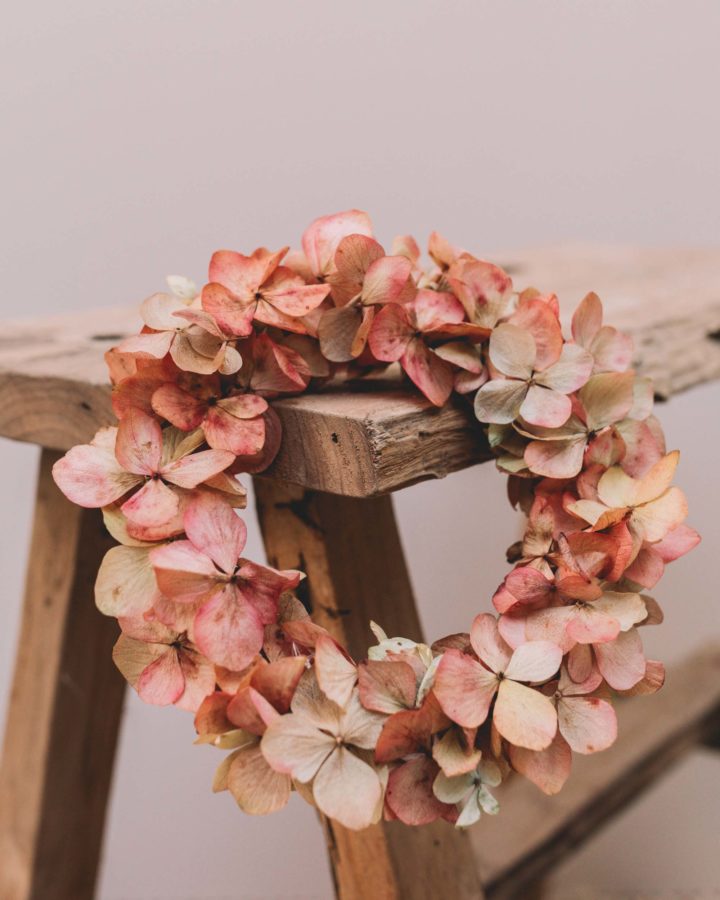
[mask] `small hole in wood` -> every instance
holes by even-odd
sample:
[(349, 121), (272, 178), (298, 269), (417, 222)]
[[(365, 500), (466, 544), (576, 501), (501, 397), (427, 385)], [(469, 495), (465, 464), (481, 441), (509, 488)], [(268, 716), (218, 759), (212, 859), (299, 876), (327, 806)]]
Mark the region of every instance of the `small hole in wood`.
[(119, 341), (127, 336), (124, 334), (112, 334), (100, 334), (92, 335), (90, 339), (94, 341), (103, 342), (108, 342), (110, 341), (114, 342)]

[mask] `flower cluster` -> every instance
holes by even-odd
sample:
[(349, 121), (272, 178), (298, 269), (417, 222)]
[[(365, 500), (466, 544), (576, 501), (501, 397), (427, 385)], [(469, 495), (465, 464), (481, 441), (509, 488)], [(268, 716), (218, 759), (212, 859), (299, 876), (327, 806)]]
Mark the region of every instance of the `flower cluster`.
[[(602, 321), (602, 305), (594, 293), (584, 297), (564, 337), (556, 297), (531, 289), (517, 292), (506, 272), (431, 235), (427, 270), (412, 237), (397, 238), (388, 253), (374, 237), (367, 214), (354, 210), (317, 219), (303, 234), (301, 251), (215, 252), (206, 283), (199, 292), (187, 278), (168, 278), (170, 292), (155, 294), (142, 304), (143, 329), (107, 354), (118, 426), (102, 429), (89, 445), (75, 447), (54, 466), (55, 480), (67, 497), (83, 507), (100, 507), (117, 545), (105, 555), (96, 583), (96, 606), (121, 624), (114, 660), (143, 701), (193, 710), (199, 740), (229, 751), (216, 774), (215, 790), (228, 790), (247, 813), (266, 814), (284, 806), (293, 790), (344, 826), (359, 830), (385, 817), (416, 826), (440, 818), (464, 827), (499, 808), (490, 790), (514, 769), (551, 795), (559, 790), (570, 773), (572, 751), (586, 755), (609, 747), (617, 735), (612, 695), (652, 693), (663, 684), (663, 665), (645, 658), (639, 628), (662, 621), (660, 606), (648, 595), (668, 563), (690, 550), (700, 538), (684, 521), (687, 509), (683, 493), (671, 484), (679, 454), (667, 451), (653, 408), (652, 385), (631, 370), (632, 341)], [(349, 379), (386, 365), (398, 365), (430, 402), (441, 407), (453, 392), (465, 396), (486, 429), (499, 469), (509, 476), (511, 501), (528, 516), (524, 537), (507, 551), (511, 569), (491, 600), (498, 615), (478, 614), (467, 634), (454, 634), (427, 646), (372, 628), (377, 641), (359, 663), (310, 617), (293, 593), (303, 573), (273, 569), (243, 557), (247, 529), (238, 514), (247, 496), (237, 475), (262, 471), (276, 455), (282, 436), (272, 399)]]

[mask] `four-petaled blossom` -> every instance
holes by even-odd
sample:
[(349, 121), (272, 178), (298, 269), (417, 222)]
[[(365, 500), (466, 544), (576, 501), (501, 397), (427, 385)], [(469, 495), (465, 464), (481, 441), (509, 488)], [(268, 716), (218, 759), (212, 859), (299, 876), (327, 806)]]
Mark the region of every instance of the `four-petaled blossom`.
[(474, 621), (470, 636), (471, 643), (478, 659), (456, 650), (446, 650), (438, 668), (433, 689), (443, 710), (451, 719), (464, 727), (476, 727), (485, 721), (496, 693), (497, 698), (493, 712), (493, 723), (501, 735), (515, 745), (538, 750), (549, 745), (556, 733), (557, 719), (555, 708), (548, 698), (527, 684), (545, 682), (558, 671), (562, 657), (562, 649), (548, 641), (535, 641), (522, 644), (514, 652), (500, 636), (495, 618), (488, 614), (480, 614)]
[(582, 301), (573, 315), (572, 324), (572, 334), (576, 343), (588, 350), (593, 355), (595, 372), (624, 372), (631, 363), (633, 351), (633, 342), (631, 336), (619, 332), (616, 328), (602, 325), (603, 315), (602, 304), (597, 294), (589, 293)]
[(233, 251), (217, 251), (212, 257), (209, 269), (209, 283), (202, 291), (202, 308), (213, 316), (220, 328), (227, 333), (242, 336), (251, 334), (254, 321), (302, 334), (308, 331), (300, 319), (323, 302), (329, 291), (329, 285), (307, 285), (301, 277), (288, 268), (279, 265), (287, 249), (272, 253), (261, 248), (248, 257)]
[(489, 350), (490, 361), (499, 375), (481, 387), (475, 398), (475, 413), (481, 421), (499, 424), (508, 424), (520, 417), (532, 425), (558, 427), (564, 424), (571, 415), (572, 405), (569, 394), (581, 387), (589, 379), (593, 362), (589, 353), (577, 345), (563, 344), (557, 354), (544, 354), (545, 358), (539, 361), (539, 348), (532, 334), (516, 325), (505, 323), (500, 325), (492, 332)]
[(118, 428), (107, 428), (98, 433), (90, 444), (72, 448), (53, 468), (54, 478), (65, 494), (78, 505), (89, 508), (106, 506), (139, 487), (121, 506), (135, 537), (148, 540), (156, 540), (182, 532), (181, 516), (183, 496), (178, 490), (191, 490), (219, 475), (234, 461), (234, 454), (224, 450), (197, 451), (198, 442), (181, 434), (179, 439), (167, 429), (163, 430), (157, 420), (139, 410), (132, 410), (121, 422)]
[(446, 402), (454, 387), (454, 371), (451, 362), (457, 362), (460, 367), (472, 366), (476, 375), (483, 369), (477, 358), (467, 363), (464, 357), (450, 355), (444, 359), (441, 347), (434, 349), (430, 344), (446, 341), (459, 335), (466, 335), (477, 340), (487, 336), (486, 330), (466, 322), (463, 308), (452, 294), (424, 289), (418, 292), (414, 300), (403, 305), (395, 304), (388, 305), (377, 314), (369, 336), (370, 349), (376, 358), (385, 362), (399, 362), (408, 376), (433, 404), (441, 406)]
[(312, 795), (319, 810), (350, 829), (362, 829), (379, 820), (382, 810), (383, 789), (380, 774), (374, 766), (360, 758), (357, 751), (370, 750), (375, 746), (383, 721), (383, 716), (366, 710), (360, 702), (355, 690), (344, 708), (330, 701), (320, 690), (314, 678), (309, 674), (302, 679), (291, 704), (291, 712), (270, 724), (262, 738), (261, 747), (264, 756), (276, 771), (289, 774), (302, 784), (312, 782)]
[(433, 784), (433, 792), (438, 799), (445, 803), (460, 804), (460, 813), (455, 823), (458, 828), (467, 827), (477, 822), (484, 811), (487, 815), (496, 815), (499, 811), (499, 804), (487, 788), (499, 786), (502, 779), (501, 773), (496, 763), (490, 760), (481, 760), (476, 769), (465, 774), (449, 777), (442, 772), (438, 773)]
[(280, 571), (240, 558), (246, 542), (246, 526), (226, 504), (207, 496), (192, 502), (185, 511), (184, 526), (188, 538), (153, 549), (150, 556), (160, 592), (168, 599), (178, 604), (193, 604), (192, 633), (195, 643), (205, 655), (215, 663), (237, 672), (247, 666), (263, 646), (264, 626), (276, 621), (280, 594), (297, 586), (301, 574), (293, 571)]

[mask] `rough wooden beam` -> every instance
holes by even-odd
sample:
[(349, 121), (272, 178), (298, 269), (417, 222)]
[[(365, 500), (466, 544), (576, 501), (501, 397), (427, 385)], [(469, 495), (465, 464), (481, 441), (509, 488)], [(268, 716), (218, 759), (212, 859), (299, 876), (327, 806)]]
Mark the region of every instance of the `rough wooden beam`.
[(694, 746), (720, 730), (720, 645), (711, 645), (669, 670), (666, 684), (658, 695), (618, 702), (619, 738), (613, 747), (599, 754), (585, 757), (575, 755), (571, 777), (558, 795), (548, 798), (524, 778), (513, 777), (497, 791), (502, 813), (495, 819), (485, 818), (470, 832), (475, 854), (488, 897), (504, 900), (525, 896), (526, 889), (539, 881), (550, 868), (593, 834), (618, 811), (632, 802), (674, 762)]
[[(513, 272), (516, 284), (556, 290), (566, 311), (571, 310), (587, 290), (594, 289), (604, 298), (607, 320), (635, 334), (637, 369), (654, 378), (658, 394), (664, 397), (720, 375), (720, 249), (663, 249), (570, 245), (508, 254), (503, 260)], [(439, 477), (487, 458), (487, 450), (471, 413), (461, 400), (437, 412), (411, 388), (396, 390), (306, 395), (275, 402), (285, 426), (286, 442), (271, 474), (312, 488), (355, 496), (373, 496), (426, 478)], [(64, 316), (39, 322), (9, 324), (0, 329), (0, 435), (61, 450), (90, 439), (97, 428), (113, 421), (102, 353), (139, 324), (134, 310), (102, 310), (87, 314)]]

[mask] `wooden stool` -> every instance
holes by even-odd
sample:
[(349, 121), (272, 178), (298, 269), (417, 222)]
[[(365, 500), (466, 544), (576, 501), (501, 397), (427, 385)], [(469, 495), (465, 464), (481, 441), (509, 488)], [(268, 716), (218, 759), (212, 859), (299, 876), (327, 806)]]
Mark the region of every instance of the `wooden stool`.
[[(110, 657), (118, 626), (94, 610), (92, 587), (97, 567), (110, 543), (97, 511), (80, 510), (64, 499), (51, 480), (51, 465), (69, 446), (88, 441), (99, 427), (113, 422), (102, 352), (138, 327), (135, 311), (106, 311), (3, 327), (0, 349), (0, 435), (41, 445), (42, 453), (20, 640), (0, 772), (0, 900), (83, 900), (93, 895), (124, 690)], [(420, 640), (422, 636), (389, 493), (420, 480), (441, 476), (490, 458), (481, 430), (463, 402), (437, 410), (413, 392), (366, 389), (362, 393), (306, 395), (275, 402), (284, 426), (284, 445), (270, 472), (255, 481), (258, 512), (269, 561), (274, 566), (302, 568), (307, 574), (305, 601), (316, 618), (360, 657), (366, 651), (368, 619), (380, 620), (389, 632)], [(693, 745), (720, 732), (720, 647), (697, 654), (672, 673), (664, 690), (649, 701), (619, 702), (620, 738), (609, 752), (576, 760), (571, 779), (558, 797), (546, 798), (526, 780), (515, 777), (500, 789), (502, 815), (464, 833), (442, 824), (413, 829), (387, 822), (357, 834), (324, 822), (338, 896), (344, 900), (420, 900), (434, 898), (527, 897), (549, 867), (586, 838)], [(553, 286), (568, 306), (591, 287), (603, 297), (608, 321), (635, 334), (639, 370), (653, 377), (662, 397), (720, 374), (720, 250), (645, 250), (582, 246), (553, 248), (520, 254), (508, 267), (521, 285)]]

